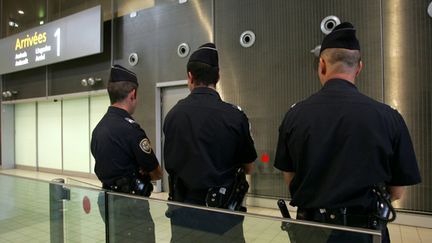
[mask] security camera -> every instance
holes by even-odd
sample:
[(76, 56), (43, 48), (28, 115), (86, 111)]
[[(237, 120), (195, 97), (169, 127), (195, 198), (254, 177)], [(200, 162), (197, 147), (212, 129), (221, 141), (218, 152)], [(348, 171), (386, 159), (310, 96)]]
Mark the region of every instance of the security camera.
[(10, 98), (18, 94), (18, 91), (4, 91), (3, 93), (2, 91), (2, 96), (5, 98)]
[(428, 7), (427, 11), (429, 16), (432, 17), (432, 2), (431, 2)]
[(321, 22), (320, 27), (322, 32), (327, 35), (338, 25), (341, 23), (340, 19), (336, 16), (331, 15), (324, 18)]
[(87, 78), (86, 80), (85, 78), (81, 80), (81, 85), (85, 87), (88, 86)]
[(92, 77), (90, 77), (90, 79), (89, 77), (87, 81), (88, 85), (93, 86), (95, 83), (95, 79)]
[(131, 53), (129, 56), (128, 61), (129, 65), (134, 66), (138, 64), (139, 58), (137, 53)]

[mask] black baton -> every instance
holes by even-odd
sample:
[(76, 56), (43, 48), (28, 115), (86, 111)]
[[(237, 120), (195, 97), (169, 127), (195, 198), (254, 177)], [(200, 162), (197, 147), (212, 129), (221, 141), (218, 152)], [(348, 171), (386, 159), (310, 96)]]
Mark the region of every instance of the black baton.
[[(287, 232), (288, 234), (289, 240), (290, 238), (291, 243), (295, 243), (297, 242), (294, 230), (294, 225), (292, 225), (287, 222), (282, 222), (281, 224), (281, 228), (282, 230)], [(286, 204), (284, 200), (283, 199), (279, 199), (277, 202), (277, 204), (282, 215), (285, 218), (291, 219), (291, 217)]]
[(285, 202), (283, 199), (279, 199), (277, 202), (277, 204), (281, 213), (284, 218), (288, 218), (291, 219), (291, 217)]

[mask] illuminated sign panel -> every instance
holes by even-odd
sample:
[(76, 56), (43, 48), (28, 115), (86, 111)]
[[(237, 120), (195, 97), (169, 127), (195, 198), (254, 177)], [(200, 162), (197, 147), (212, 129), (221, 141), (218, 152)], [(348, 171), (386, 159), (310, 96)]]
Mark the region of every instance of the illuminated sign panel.
[(101, 7), (97, 6), (75, 14), (17, 34), (0, 40), (0, 74), (4, 74), (37, 67), (81, 57), (103, 52)]

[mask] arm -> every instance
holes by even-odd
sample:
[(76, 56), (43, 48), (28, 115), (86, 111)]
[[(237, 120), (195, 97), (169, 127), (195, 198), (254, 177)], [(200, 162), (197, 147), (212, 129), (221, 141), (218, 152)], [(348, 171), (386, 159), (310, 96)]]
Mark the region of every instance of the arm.
[(255, 168), (255, 163), (253, 162), (247, 164), (243, 164), (243, 167), (245, 171), (245, 174), (252, 174)]
[(158, 180), (162, 178), (163, 174), (163, 172), (160, 166), (161, 165), (157, 165), (157, 166), (153, 171), (149, 172), (149, 177), (150, 175), (151, 180)]
[(389, 186), (389, 192), (391, 197), (390, 199), (392, 202), (397, 200), (401, 199), (403, 194), (404, 194), (405, 188), (404, 186)]
[(295, 174), (294, 172), (283, 172), (284, 179), (285, 183), (289, 186)]

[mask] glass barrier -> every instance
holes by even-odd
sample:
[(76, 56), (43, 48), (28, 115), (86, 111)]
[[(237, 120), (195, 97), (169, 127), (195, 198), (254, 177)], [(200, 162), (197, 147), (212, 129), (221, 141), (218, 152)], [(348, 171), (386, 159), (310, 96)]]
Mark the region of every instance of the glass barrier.
[(379, 231), (323, 224), (258, 215), (235, 212), (213, 208), (201, 207), (104, 191), (92, 188), (55, 182), (40, 181), (4, 175), (0, 175), (0, 242), (156, 242), (191, 242), (195, 243), (204, 242), (287, 242), (369, 242), (378, 243), (382, 241)]
[(234, 212), (220, 209), (194, 206), (154, 199), (145, 199), (127, 195), (108, 192), (106, 197), (107, 201), (107, 207), (110, 213), (107, 221), (109, 234), (107, 242), (192, 242), (196, 243), (201, 242), (307, 242), (319, 243), (323, 242), (381, 242), (381, 237), (379, 231), (368, 230), (356, 228), (314, 223), (302, 221)]
[(49, 199), (49, 183), (40, 181), (26, 179), (4, 175), (0, 175), (0, 242), (25, 242), (29, 241), (36, 242), (50, 242), (50, 222)]
[(70, 195), (69, 200), (65, 200), (64, 205), (64, 221), (65, 237), (64, 235), (65, 242), (105, 242), (105, 225), (100, 215), (98, 203), (100, 193), (103, 201), (104, 193), (94, 189), (77, 187), (78, 186), (66, 185)]

